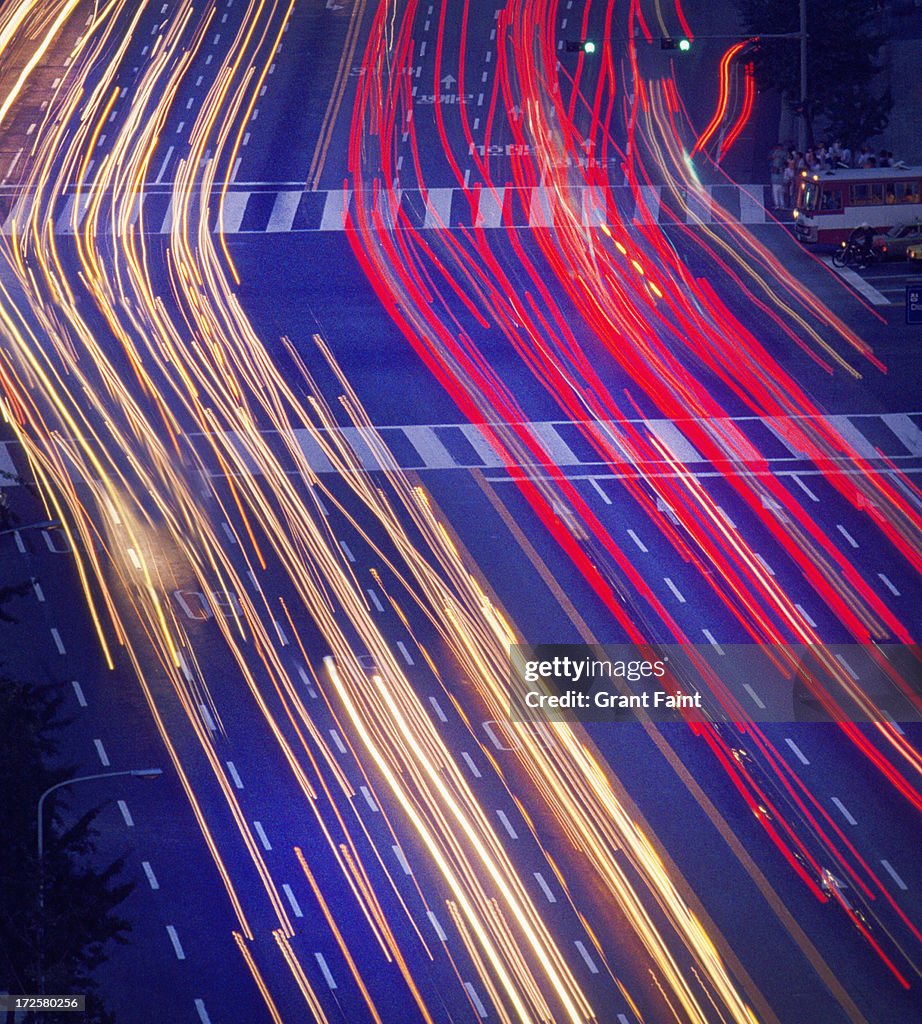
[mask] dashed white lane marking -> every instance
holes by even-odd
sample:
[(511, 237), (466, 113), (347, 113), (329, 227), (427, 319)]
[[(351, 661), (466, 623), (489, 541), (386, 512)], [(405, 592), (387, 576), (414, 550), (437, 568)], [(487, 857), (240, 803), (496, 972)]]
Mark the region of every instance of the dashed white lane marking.
[(127, 554), (135, 569), (140, 571), (143, 567), (141, 560), (134, 548), (130, 547), (127, 550)]
[(180, 960), (184, 960), (186, 957), (185, 953), (179, 939), (176, 929), (173, 925), (167, 925), (166, 929), (176, 956)]
[(296, 917), (300, 918), (303, 917), (303, 912), (289, 884), (287, 883), (283, 883), (282, 888), (287, 898), (292, 910)]
[(407, 665), (410, 666), (414, 665), (414, 661), (406, 647), (402, 641), (397, 641), (397, 646)]
[(596, 477), (589, 477), (590, 482), (605, 504), (610, 505), (612, 504), (612, 500), (606, 493), (595, 478)]
[(818, 496), (802, 481), (799, 475), (795, 474), (791, 474), (791, 478), (812, 501), (818, 503), (820, 500)]
[(82, 707), (87, 707), (88, 704), (79, 681), (73, 680), (71, 684), (74, 690), (78, 704)]
[(384, 613), (384, 608), (374, 588), (368, 588), (367, 593), (376, 610), (380, 613)]
[(93, 742), (102, 765), (106, 767), (110, 766), (110, 761), (103, 745), (101, 739), (94, 739)]
[(486, 1019), (488, 1015), (485, 1007), (476, 990), (471, 982), (464, 982), (464, 986), (478, 1015), (482, 1019)]
[(750, 684), (747, 683), (742, 685), (753, 701), (759, 708), (764, 710), (766, 706), (755, 691)]
[(315, 952), (315, 958), (328, 986), (331, 991), (336, 989), (337, 985), (331, 973), (323, 954), (319, 952)]
[(590, 955), (582, 941), (576, 940), (574, 944), (587, 965), (591, 973), (595, 974), (599, 973), (599, 969)]
[(448, 719), (435, 696), (430, 696), (429, 700), (437, 716), (442, 723), (447, 723)]
[(340, 753), (344, 754), (347, 753), (347, 749), (337, 730), (330, 728), (329, 732)]
[(201, 1024), (211, 1024), (211, 1020), (205, 1007), (204, 1001), (200, 998), (195, 998), (194, 1004), (200, 1020)]
[(118, 807), (121, 813), (127, 827), (134, 827), (134, 821), (126, 802), (120, 798), (117, 802)]
[(287, 646), (289, 642), (287, 634), (280, 623), (277, 620), (273, 619), (273, 625), (274, 625), (280, 642), (282, 646)]
[(859, 675), (842, 654), (836, 654), (836, 659), (848, 673), (855, 682), (859, 681)]
[(379, 808), (370, 791), (367, 786), (363, 785), (359, 787), (362, 794), (371, 811), (378, 812)]
[(257, 820), (254, 820), (253, 827), (259, 839), (261, 844), (266, 851), (271, 851), (272, 847), (261, 822)]
[(617, 1018), (618, 1024), (631, 1024), (628, 1018), (624, 1013), (617, 1013)]
[(881, 715), (886, 719), (899, 736), (905, 735), (904, 731), (899, 724), (886, 709), (881, 708)]
[(664, 581), (680, 603), (686, 603), (686, 600), (670, 578), (664, 576)]
[(351, 563), (355, 563), (356, 559), (349, 546), (346, 542), (341, 540), (339, 543), (342, 550), (347, 559)]
[(229, 523), (222, 521), (222, 528), (225, 534), (228, 539), (229, 543), (236, 545), (238, 544), (238, 542), (235, 534)]
[(817, 624), (800, 604), (795, 603), (795, 607), (807, 623), (812, 628), (816, 628)]
[(207, 706), (203, 704), (199, 704), (199, 711), (204, 722), (209, 731), (214, 732), (216, 731), (216, 725), (212, 716)]
[(472, 774), (475, 778), (481, 778), (482, 774), (468, 752), (462, 750), (461, 755)]
[(877, 573), (878, 577), (887, 588), (893, 595), (898, 597), (901, 596), (900, 592), (884, 573)]
[(53, 627), (50, 629), (51, 635), (59, 654), (63, 656), (66, 654), (66, 649), (64, 645), (59, 632), (57, 628)]
[(155, 891), (159, 889), (159, 881), (158, 881), (150, 863), (146, 860), (142, 862), (142, 867), (149, 883), (151, 889)]
[(17, 548), (21, 554), (25, 555), (27, 552), (26, 548), (19, 531), (14, 531), (14, 538)]
[(759, 561), (762, 565), (768, 574), (773, 577), (776, 575), (774, 571), (770, 565), (762, 555), (755, 551), (755, 556)]
[(556, 898), (543, 876), (540, 872), (534, 872), (534, 876), (547, 899), (551, 903), (556, 903)]
[(518, 836), (507, 816), (503, 811), (498, 809), (496, 812), (497, 816), (509, 835), (513, 839), (517, 839)]
[(842, 524), (836, 524), (836, 528), (849, 544), (853, 548), (857, 549), (859, 546), (858, 542), (855, 540)]
[(844, 805), (840, 799), (836, 797), (831, 797), (832, 801), (848, 823), (853, 826), (858, 825), (856, 820)]
[(35, 595), (38, 602), (42, 603), (46, 600), (41, 586), (39, 582), (33, 579), (32, 583)]
[(447, 942), (447, 936), (434, 912), (430, 910), (427, 911), (427, 915), (439, 940), (444, 943)]
[(644, 543), (640, 540), (638, 536), (631, 528), (627, 530), (628, 535), (635, 543), (642, 553), (648, 553), (649, 550)]
[(785, 742), (801, 763), (806, 766), (810, 765), (810, 761), (806, 757), (794, 741), (790, 738), (786, 738)]
[(718, 654), (723, 655), (724, 653), (723, 649), (721, 646), (716, 640), (711, 632), (707, 629), (702, 629), (702, 633), (711, 645), (716, 650)]
[(892, 866), (886, 859), (882, 859), (881, 864), (890, 875), (900, 890), (907, 891), (908, 887), (907, 885)]
[(396, 845), (392, 845), (392, 850), (399, 864), (406, 875), (412, 875), (412, 870), (401, 848)]
[(231, 761), (226, 762), (228, 771), (235, 786), (238, 790), (242, 790), (244, 786), (237, 770), (233, 762)]

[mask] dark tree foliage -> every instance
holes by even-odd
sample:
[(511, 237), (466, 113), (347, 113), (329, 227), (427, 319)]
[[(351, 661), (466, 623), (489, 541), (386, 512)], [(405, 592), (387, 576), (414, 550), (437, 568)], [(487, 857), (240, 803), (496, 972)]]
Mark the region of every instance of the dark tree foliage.
[[(87, 1014), (83, 1019), (94, 1024), (106, 1024), (112, 1020), (96, 996), (92, 973), (106, 959), (105, 948), (110, 941), (124, 941), (131, 924), (113, 912), (133, 888), (133, 883), (119, 880), (124, 865), (120, 858), (102, 870), (94, 866), (96, 832), (93, 826), (98, 808), (75, 819), (70, 813), (67, 787), (49, 796), (44, 805), (44, 856), (41, 868), (37, 856), (37, 804), (44, 790), (75, 775), (73, 768), (58, 764), (61, 698), (49, 687), (28, 687), (0, 676), (0, 727), (4, 748), (0, 764), (0, 901), (0, 986), (15, 994), (38, 994), (43, 974), (45, 991), (52, 994), (87, 993)], [(74, 1014), (41, 1014), (42, 1024), (67, 1023)], [(44, 909), (39, 900), (40, 886), (44, 893)]]
[[(832, 141), (838, 137), (854, 148), (886, 129), (893, 97), (875, 83), (881, 69), (879, 54), (885, 39), (880, 30), (880, 5), (874, 0), (806, 0), (808, 43), (808, 96), (800, 97), (799, 40), (762, 39), (753, 52), (757, 85), (763, 89), (775, 89), (785, 95), (793, 110), (805, 98), (811, 138), (819, 130)], [(799, 4), (793, 0), (737, 0), (743, 19), (746, 33), (755, 36), (761, 33), (795, 33), (799, 31)]]

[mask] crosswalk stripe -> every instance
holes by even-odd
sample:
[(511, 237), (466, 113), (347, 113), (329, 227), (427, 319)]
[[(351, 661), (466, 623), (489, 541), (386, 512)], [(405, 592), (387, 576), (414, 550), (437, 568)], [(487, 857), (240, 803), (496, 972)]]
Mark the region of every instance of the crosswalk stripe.
[[(488, 230), (505, 226), (551, 229), (564, 211), (558, 194), (545, 185), (529, 187), (434, 188), (427, 190), (394, 189), (381, 191), (379, 209), (384, 225), (439, 230), (474, 225)], [(236, 185), (224, 194), (220, 227), (225, 234), (318, 231), (343, 231), (353, 194), (349, 189), (309, 192), (291, 187), (292, 183), (258, 182), (259, 189), (244, 190)], [(667, 209), (662, 186), (642, 185), (637, 197), (628, 186), (603, 187), (579, 186), (569, 189), (569, 201), (584, 226), (673, 221), (677, 213), (674, 200), (667, 193)], [(765, 224), (767, 217), (760, 198), (766, 191), (762, 184), (709, 186), (700, 193), (689, 191), (679, 218), (690, 224), (714, 223), (716, 214), (746, 224)], [(145, 230), (168, 234), (173, 223), (174, 195), (157, 182), (137, 193), (130, 219), (135, 224), (143, 206), (155, 205), (157, 212), (144, 218)], [(26, 194), (17, 199), (2, 225), (2, 234), (9, 235), (14, 221), (22, 224), (28, 215), (31, 198)], [(56, 216), (55, 231), (59, 234), (71, 233), (76, 192), (69, 194)], [(81, 193), (78, 227), (94, 194), (90, 191)], [(211, 229), (218, 230), (218, 200), (215, 192), (211, 200), (214, 217)], [(251, 218), (244, 217), (251, 200), (256, 200)], [(159, 225), (155, 222), (164, 201), (168, 202)], [(264, 216), (258, 214), (270, 198), (272, 202)]]
[[(520, 445), (510, 448), (510, 457), (501, 457), (474, 423), (381, 426), (374, 434), (366, 427), (349, 426), (318, 432), (305, 428), (292, 428), (287, 442), (273, 431), (265, 437), (275, 455), (294, 473), (297, 465), (289, 449), (299, 448), (309, 469), (318, 475), (334, 472), (334, 465), (324, 448), (353, 455), (359, 468), (367, 472), (386, 470), (515, 470), (540, 464), (540, 456), (533, 456)], [(801, 420), (742, 417), (706, 421), (723, 436), (727, 457), (747, 463), (765, 463), (797, 474), (811, 471), (789, 468), (792, 461), (807, 460), (789, 438), (805, 425)], [(625, 424), (616, 423), (579, 424), (568, 421), (533, 421), (525, 424), (552, 463), (569, 471), (581, 466), (600, 473), (634, 462), (612, 439), (607, 451), (580, 444), (577, 452), (566, 439), (586, 436), (586, 426), (593, 426), (597, 434), (610, 438), (607, 427), (617, 435)], [(825, 419), (861, 457), (880, 463), (877, 445), (868, 438), (885, 425), (893, 432), (893, 444), (882, 449), (882, 456), (903, 464), (922, 458), (922, 431), (914, 423), (920, 412), (852, 416), (829, 415)], [(663, 462), (674, 459), (699, 471), (710, 464), (673, 420), (662, 419), (630, 420), (630, 426), (648, 430), (667, 451), (661, 456), (654, 455), (643, 463), (664, 468)], [(229, 430), (221, 436), (232, 455), (222, 464), (216, 458), (207, 468), (212, 475), (260, 473), (245, 436)], [(17, 465), (12, 456), (16, 441), (0, 442), (0, 487), (18, 486)], [(762, 454), (757, 439), (747, 435), (747, 426), (755, 422), (771, 430), (789, 454)], [(494, 423), (489, 427), (501, 440), (524, 424)], [(819, 500), (796, 475), (795, 480), (813, 501)], [(69, 465), (74, 478), (80, 476), (76, 464)], [(868, 437), (861, 431), (867, 421)]]

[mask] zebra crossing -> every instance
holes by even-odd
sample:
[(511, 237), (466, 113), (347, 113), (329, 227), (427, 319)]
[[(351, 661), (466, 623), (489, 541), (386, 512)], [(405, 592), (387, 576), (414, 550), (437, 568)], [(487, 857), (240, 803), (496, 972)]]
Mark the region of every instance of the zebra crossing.
[[(524, 463), (511, 463), (500, 456), (475, 424), (416, 424), (376, 427), (372, 438), (365, 427), (337, 427), (335, 439), (329, 432), (295, 428), (290, 433), (312, 471), (320, 475), (336, 472), (322, 442), (331, 442), (332, 448), (351, 452), (360, 471), (440, 471), (481, 469), (512, 473), (533, 468)], [(825, 422), (847, 440), (858, 456), (882, 466), (891, 463), (904, 470), (922, 469), (912, 462), (922, 458), (922, 412), (826, 416)], [(604, 458), (584, 434), (584, 425), (573, 421), (533, 421), (526, 425), (556, 466), (568, 473), (613, 473), (634, 464), (627, 452), (617, 450), (620, 423), (596, 424), (596, 429), (610, 427), (613, 454)], [(707, 421), (730, 441), (738, 462), (769, 463), (774, 472), (803, 469), (806, 456), (791, 442), (791, 422), (781, 418), (739, 417)], [(654, 460), (639, 468), (648, 473), (673, 472), (669, 464), (673, 458), (693, 472), (707, 472), (711, 465), (688, 438), (683, 422), (666, 419), (639, 419), (629, 421), (633, 427), (646, 431), (669, 453), (670, 459)], [(16, 442), (0, 443), (0, 487), (17, 484)], [(278, 461), (292, 473), (299, 470), (283, 438), (274, 431), (262, 435)], [(241, 437), (230, 435), (228, 439), (241, 456), (242, 472), (255, 473), (259, 468), (249, 460)], [(216, 463), (206, 469), (215, 477), (226, 471)], [(512, 424), (491, 424), (491, 429), (501, 433)]]
[[(642, 186), (640, 202), (629, 187), (569, 189), (566, 212), (555, 190), (546, 187), (448, 188), (385, 190), (379, 194), (380, 224), (384, 228), (423, 230), (474, 228), (548, 228), (572, 222), (572, 210), (578, 210), (582, 226), (627, 225), (634, 223), (713, 223), (716, 206), (738, 222), (750, 225), (766, 223), (767, 186), (759, 185), (716, 185), (707, 187), (705, 197), (688, 197), (688, 209), (676, 208), (668, 190), (657, 186)], [(210, 228), (231, 235), (345, 231), (356, 199), (352, 190), (307, 191), (292, 184), (255, 183), (232, 185), (219, 205), (216, 195)], [(141, 219), (146, 233), (167, 234), (171, 229), (177, 197), (167, 186), (152, 185), (138, 193), (131, 220), (136, 223)], [(69, 194), (54, 224), (57, 235), (72, 232), (74, 215), (79, 229), (93, 194), (85, 192), (78, 198)], [(15, 222), (23, 220), (27, 199), (0, 195), (1, 233), (9, 235)], [(111, 228), (104, 217), (100, 229), (107, 231)]]

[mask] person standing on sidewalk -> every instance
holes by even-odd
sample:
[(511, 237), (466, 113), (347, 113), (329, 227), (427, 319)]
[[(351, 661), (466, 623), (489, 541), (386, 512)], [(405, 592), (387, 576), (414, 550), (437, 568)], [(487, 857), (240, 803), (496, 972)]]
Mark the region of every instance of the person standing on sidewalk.
[(780, 141), (773, 148), (769, 155), (769, 168), (772, 191), (772, 204), (775, 209), (782, 209), (785, 201), (784, 192), (784, 181), (785, 153)]

